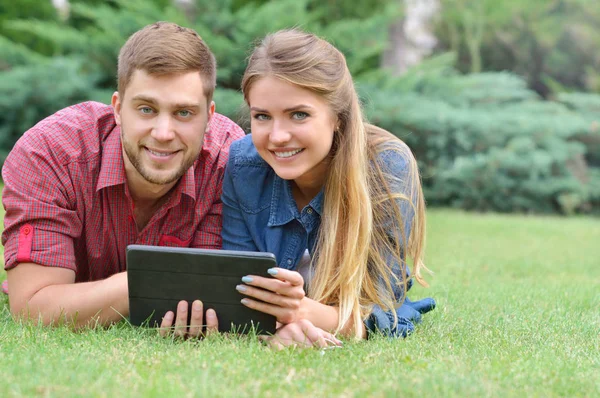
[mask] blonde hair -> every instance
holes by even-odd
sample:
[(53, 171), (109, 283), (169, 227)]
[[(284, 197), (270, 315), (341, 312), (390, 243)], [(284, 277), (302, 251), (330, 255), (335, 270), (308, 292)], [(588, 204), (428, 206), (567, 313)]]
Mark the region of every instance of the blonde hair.
[[(251, 55), (242, 82), (242, 89), (246, 102), (253, 83), (266, 76), (272, 76), (311, 91), (325, 99), (338, 119), (339, 126), (334, 134), (330, 165), (324, 188), (324, 205), (317, 246), (312, 260), (315, 272), (309, 286), (308, 296), (322, 303), (339, 306), (338, 331), (350, 321), (355, 337), (360, 336), (364, 319), (371, 313), (373, 305), (377, 304), (386, 310), (393, 310), (404, 301), (404, 296), (396, 303), (392, 289), (394, 285), (402, 284), (402, 293), (406, 293), (407, 277), (403, 266), (400, 279), (395, 276), (390, 264), (393, 259), (399, 264), (405, 264), (406, 254), (413, 259), (413, 274), (419, 283), (426, 285), (420, 272), (425, 268), (422, 260), (425, 236), (425, 206), (416, 161), (404, 143), (388, 132), (365, 122), (357, 94), (343, 54), (327, 41), (296, 29), (280, 31), (265, 37)], [(406, 162), (409, 172), (401, 181), (388, 173), (377, 157), (384, 151), (397, 151)], [(399, 202), (405, 204), (414, 214), (411, 231), (404, 231), (404, 222)], [(396, 193), (392, 188), (396, 183), (409, 185), (407, 194)]]
[(162, 75), (175, 74), (198, 71), (202, 79), (205, 96), (210, 104), (216, 85), (216, 60), (209, 48), (196, 31), (168, 22), (159, 21), (145, 27), (131, 35), (120, 51), (118, 59), (118, 92), (123, 96), (135, 70), (143, 70), (152, 75)]

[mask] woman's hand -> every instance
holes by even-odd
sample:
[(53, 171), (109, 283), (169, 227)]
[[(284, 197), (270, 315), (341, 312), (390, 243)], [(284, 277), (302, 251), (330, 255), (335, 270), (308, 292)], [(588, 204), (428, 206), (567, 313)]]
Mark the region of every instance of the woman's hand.
[(305, 295), (304, 286), (304, 281), (302, 275), (295, 271), (288, 270), (281, 268), (272, 268), (267, 271), (275, 278), (269, 278), (251, 275), (242, 278), (242, 283), (235, 288), (241, 293), (249, 297), (240, 300), (243, 304), (250, 308), (275, 316), (280, 323), (287, 324), (297, 321), (305, 317), (304, 310)]
[[(198, 338), (218, 331), (218, 321), (216, 313), (213, 308), (206, 311), (206, 332), (203, 334), (203, 304), (200, 300), (196, 300), (192, 303), (190, 324), (188, 325), (188, 301), (181, 301), (178, 303), (176, 316), (172, 311), (168, 311), (163, 318), (159, 331), (161, 337), (166, 337), (172, 334), (176, 337), (181, 338)], [(172, 324), (175, 317), (175, 325)]]
[(342, 346), (342, 342), (336, 338), (333, 334), (327, 332), (315, 326), (309, 321), (305, 319), (300, 319), (298, 321), (284, 325), (278, 328), (275, 334), (271, 336), (261, 336), (261, 340), (265, 341), (271, 347), (279, 350), (289, 346), (294, 346), (303, 348), (310, 347), (324, 348), (331, 347), (338, 347)]

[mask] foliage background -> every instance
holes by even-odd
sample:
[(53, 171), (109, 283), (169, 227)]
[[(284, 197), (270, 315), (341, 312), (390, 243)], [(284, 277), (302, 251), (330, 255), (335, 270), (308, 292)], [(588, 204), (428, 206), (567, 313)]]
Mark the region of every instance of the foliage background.
[(116, 85), (116, 60), (119, 48), (131, 33), (156, 20), (168, 20), (196, 29), (211, 47), (219, 62), (218, 89), (215, 95), (218, 111), (243, 124), (244, 109), (239, 84), (251, 46), (266, 33), (295, 25), (332, 41), (346, 56), (370, 120), (399, 136), (411, 146), (421, 166), (428, 204), (457, 207), (470, 210), (537, 213), (600, 213), (600, 28), (600, 9), (587, 0), (535, 0), (529, 1), (445, 0), (432, 29), (439, 41), (432, 55), (400, 76), (382, 67), (381, 57), (392, 42), (389, 28), (404, 17), (404, 2), (397, 0), (279, 0), (275, 1), (203, 0), (175, 4), (168, 0), (71, 0), (68, 13), (57, 11), (49, 2), (29, 0), (0, 0), (0, 164), (23, 132), (58, 109), (87, 99), (108, 103)]

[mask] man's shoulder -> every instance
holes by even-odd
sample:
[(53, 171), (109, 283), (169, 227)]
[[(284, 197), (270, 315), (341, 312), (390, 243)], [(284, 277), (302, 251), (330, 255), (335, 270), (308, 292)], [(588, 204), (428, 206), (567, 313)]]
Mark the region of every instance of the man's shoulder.
[(209, 123), (207, 131), (204, 137), (204, 142), (203, 149), (215, 155), (222, 151), (229, 152), (229, 147), (234, 141), (243, 137), (245, 132), (237, 124), (227, 117), (221, 114), (215, 113)]
[(116, 125), (113, 111), (111, 106), (95, 102), (84, 102), (60, 110), (37, 123), (34, 127), (28, 130), (17, 143), (15, 147), (22, 146), (29, 150), (40, 152), (50, 152), (59, 162), (67, 162), (75, 160), (84, 160), (99, 153), (102, 143), (114, 129)]

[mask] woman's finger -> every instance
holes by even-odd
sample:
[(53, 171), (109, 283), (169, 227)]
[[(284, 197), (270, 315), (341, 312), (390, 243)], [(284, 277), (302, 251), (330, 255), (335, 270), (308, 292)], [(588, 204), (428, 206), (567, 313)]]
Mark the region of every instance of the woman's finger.
[(307, 338), (311, 345), (320, 348), (324, 348), (328, 346), (328, 344), (323, 335), (324, 332), (322, 330), (315, 327), (311, 324), (304, 323), (302, 326), (302, 332)]
[(282, 295), (298, 299), (302, 299), (305, 295), (304, 287), (303, 284), (299, 285), (294, 285), (290, 282), (273, 278), (267, 278), (253, 275), (249, 275), (242, 278), (242, 282), (247, 285), (254, 286), (269, 291)]
[(293, 327), (292, 339), (295, 344), (302, 347), (309, 347), (313, 346), (313, 342), (314, 343), (306, 333), (303, 327)]
[(268, 270), (268, 273), (279, 280), (288, 282), (294, 286), (304, 286), (304, 280), (302, 276), (299, 272), (277, 267), (273, 267)]
[(267, 303), (262, 302), (247, 298), (243, 298), (240, 302), (249, 308), (268, 314), (275, 316), (278, 322), (285, 324), (287, 324), (295, 321), (294, 311), (282, 307)]
[(323, 334), (325, 339), (329, 344), (329, 345), (336, 346), (343, 346), (343, 342), (335, 337), (336, 336), (332, 334), (324, 331), (323, 330)]
[(267, 290), (262, 289), (242, 284), (236, 286), (236, 290), (245, 295), (267, 303), (274, 304), (272, 305), (293, 309), (298, 309), (300, 306), (300, 302), (301, 300), (274, 293)]

